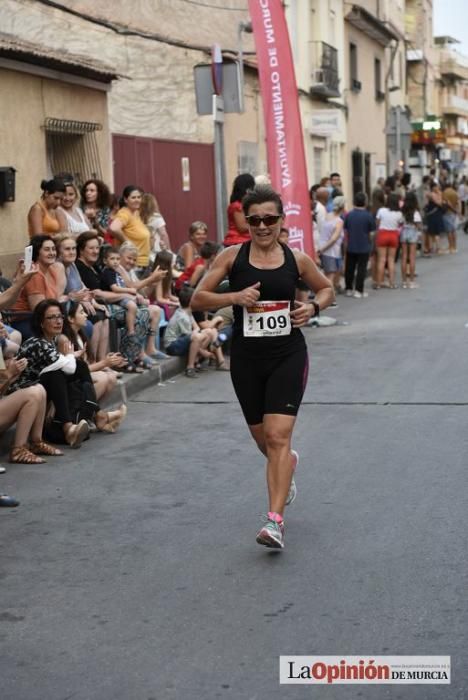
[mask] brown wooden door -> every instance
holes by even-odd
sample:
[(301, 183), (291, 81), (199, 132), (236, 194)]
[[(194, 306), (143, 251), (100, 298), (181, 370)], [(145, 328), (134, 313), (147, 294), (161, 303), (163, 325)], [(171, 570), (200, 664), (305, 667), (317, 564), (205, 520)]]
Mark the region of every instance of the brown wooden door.
[[(156, 196), (170, 236), (173, 249), (177, 251), (181, 244), (187, 240), (189, 225), (196, 220), (204, 221), (208, 226), (209, 239), (216, 241), (216, 211), (213, 145), (138, 137), (113, 134), (114, 181), (116, 194), (120, 195), (126, 185), (133, 184)], [(184, 192), (182, 164), (182, 158), (188, 159), (190, 178), (184, 184), (190, 188)]]

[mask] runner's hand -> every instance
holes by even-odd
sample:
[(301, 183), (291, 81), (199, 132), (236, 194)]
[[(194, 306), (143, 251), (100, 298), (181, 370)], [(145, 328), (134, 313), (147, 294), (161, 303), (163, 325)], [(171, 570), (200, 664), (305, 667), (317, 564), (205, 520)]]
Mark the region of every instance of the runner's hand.
[(261, 283), (257, 281), (257, 283), (240, 291), (235, 294), (235, 304), (241, 306), (248, 306), (254, 304), (258, 300), (260, 296), (260, 292), (259, 290)]
[(305, 325), (313, 315), (314, 309), (313, 305), (302, 302), (294, 301), (295, 307), (290, 314), (293, 327), (300, 327)]

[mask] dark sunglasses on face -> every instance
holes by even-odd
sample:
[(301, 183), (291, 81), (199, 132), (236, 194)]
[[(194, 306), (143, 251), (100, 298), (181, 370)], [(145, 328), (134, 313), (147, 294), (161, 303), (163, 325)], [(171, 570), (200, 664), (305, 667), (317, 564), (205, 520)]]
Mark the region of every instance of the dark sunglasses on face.
[(265, 226), (272, 226), (278, 223), (278, 222), (283, 216), (279, 214), (277, 215), (267, 215), (263, 217), (256, 215), (252, 215), (246, 216), (246, 220), (248, 221), (249, 225), (256, 228), (260, 226), (263, 221)]

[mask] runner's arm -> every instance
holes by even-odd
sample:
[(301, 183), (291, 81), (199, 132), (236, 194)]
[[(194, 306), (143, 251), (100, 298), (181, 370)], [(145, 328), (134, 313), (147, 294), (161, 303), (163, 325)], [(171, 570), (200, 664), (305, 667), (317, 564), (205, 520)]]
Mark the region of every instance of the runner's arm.
[[(325, 309), (334, 301), (335, 297), (332, 282), (319, 270), (317, 266), (309, 256), (301, 252), (295, 252), (296, 260), (301, 278), (310, 289), (315, 293), (315, 297), (314, 301), (319, 304), (321, 310)], [(313, 305), (308, 305), (312, 307), (311, 314), (313, 316)]]

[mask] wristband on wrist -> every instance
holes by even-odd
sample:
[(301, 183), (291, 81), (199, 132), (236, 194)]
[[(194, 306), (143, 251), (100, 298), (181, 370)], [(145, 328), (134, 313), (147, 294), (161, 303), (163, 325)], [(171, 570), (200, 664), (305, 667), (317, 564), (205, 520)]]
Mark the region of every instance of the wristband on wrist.
[(320, 315), (320, 307), (318, 303), (314, 301), (310, 301), (311, 305), (314, 307), (314, 311), (313, 318), (321, 316)]

